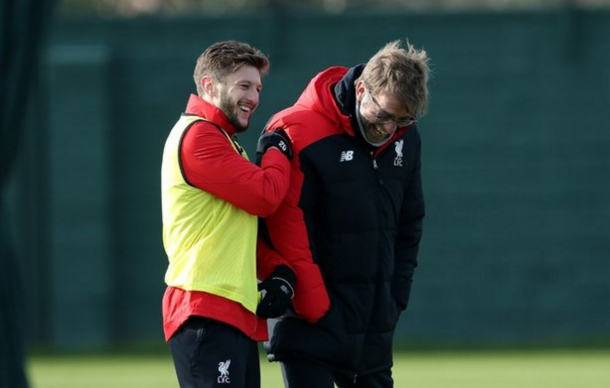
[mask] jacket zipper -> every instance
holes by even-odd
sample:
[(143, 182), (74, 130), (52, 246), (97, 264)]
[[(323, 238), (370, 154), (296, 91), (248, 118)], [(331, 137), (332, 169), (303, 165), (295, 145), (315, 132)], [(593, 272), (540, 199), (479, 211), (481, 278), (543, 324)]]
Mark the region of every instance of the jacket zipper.
[(370, 154), (372, 161), (373, 168), (375, 172), (377, 179), (378, 183), (381, 185), (385, 184), (384, 183), (383, 180), (382, 180), (378, 170), (378, 165), (375, 157), (374, 156), (372, 151), (371, 150)]

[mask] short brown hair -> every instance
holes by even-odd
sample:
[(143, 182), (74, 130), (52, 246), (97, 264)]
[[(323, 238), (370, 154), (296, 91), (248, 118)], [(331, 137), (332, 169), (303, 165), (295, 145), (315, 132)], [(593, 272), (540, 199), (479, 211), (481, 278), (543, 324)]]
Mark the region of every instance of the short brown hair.
[(198, 58), (194, 72), (194, 79), (199, 97), (203, 95), (203, 89), (201, 83), (202, 78), (207, 75), (211, 76), (218, 81), (222, 81), (224, 77), (235, 72), (244, 66), (252, 66), (256, 68), (264, 75), (268, 73), (270, 64), (268, 59), (262, 52), (246, 43), (230, 40), (216, 43), (207, 48)]
[(387, 44), (374, 55), (367, 63), (360, 78), (371, 93), (388, 92), (405, 102), (407, 110), (415, 116), (420, 116), (426, 113), (428, 105), (428, 91), (427, 84), (430, 73), (427, 54), (424, 50), (418, 50), (407, 41), (405, 49), (401, 47), (401, 40), (397, 40)]

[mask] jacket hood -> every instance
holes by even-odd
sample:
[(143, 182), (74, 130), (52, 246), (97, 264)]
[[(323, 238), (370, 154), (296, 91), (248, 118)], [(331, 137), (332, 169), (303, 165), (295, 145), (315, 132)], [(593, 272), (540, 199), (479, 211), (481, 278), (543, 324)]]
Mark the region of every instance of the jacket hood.
[(351, 68), (347, 72), (338, 83), (334, 86), (334, 93), (338, 105), (342, 112), (352, 117), (353, 121), (352, 124), (354, 127), (358, 124), (355, 119), (356, 111), (355, 109), (356, 105), (356, 101), (355, 82), (361, 75), (365, 65), (361, 64)]
[(347, 106), (344, 101), (338, 102), (335, 96), (335, 85), (345, 84), (345, 90), (349, 81), (344, 80), (344, 76), (350, 71), (347, 67), (335, 66), (327, 69), (317, 74), (310, 82), (297, 101), (295, 105), (315, 112), (323, 116), (331, 122), (333, 126), (352, 135), (356, 135), (351, 125), (352, 114), (347, 110), (343, 110)]

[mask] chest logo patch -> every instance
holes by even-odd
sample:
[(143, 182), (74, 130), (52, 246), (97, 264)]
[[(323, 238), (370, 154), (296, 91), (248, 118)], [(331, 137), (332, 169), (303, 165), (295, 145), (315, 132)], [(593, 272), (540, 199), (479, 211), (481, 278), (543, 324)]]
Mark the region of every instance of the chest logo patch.
[(340, 162), (344, 162), (353, 160), (353, 156), (354, 152), (353, 150), (348, 150), (350, 151), (342, 151), (341, 154), (340, 158)]
[(395, 142), (395, 148), (396, 156), (394, 160), (394, 166), (398, 166), (402, 167), (403, 165), (403, 161), (402, 159), (403, 155), (403, 151), (402, 153), (404, 142), (404, 138), (400, 140)]
[(218, 370), (220, 374), (217, 379), (218, 384), (230, 384), (229, 369), (230, 363), (231, 365), (231, 360), (229, 359), (230, 360), (223, 361), (218, 364), (219, 365)]

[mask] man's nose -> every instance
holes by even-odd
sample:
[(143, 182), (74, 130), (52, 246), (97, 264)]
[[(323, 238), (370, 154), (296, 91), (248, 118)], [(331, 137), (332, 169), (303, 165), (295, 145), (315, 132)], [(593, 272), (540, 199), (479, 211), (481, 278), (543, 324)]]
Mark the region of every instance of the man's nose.
[(260, 92), (255, 90), (252, 91), (247, 94), (247, 97), (249, 100), (257, 105), (258, 105), (260, 97)]

